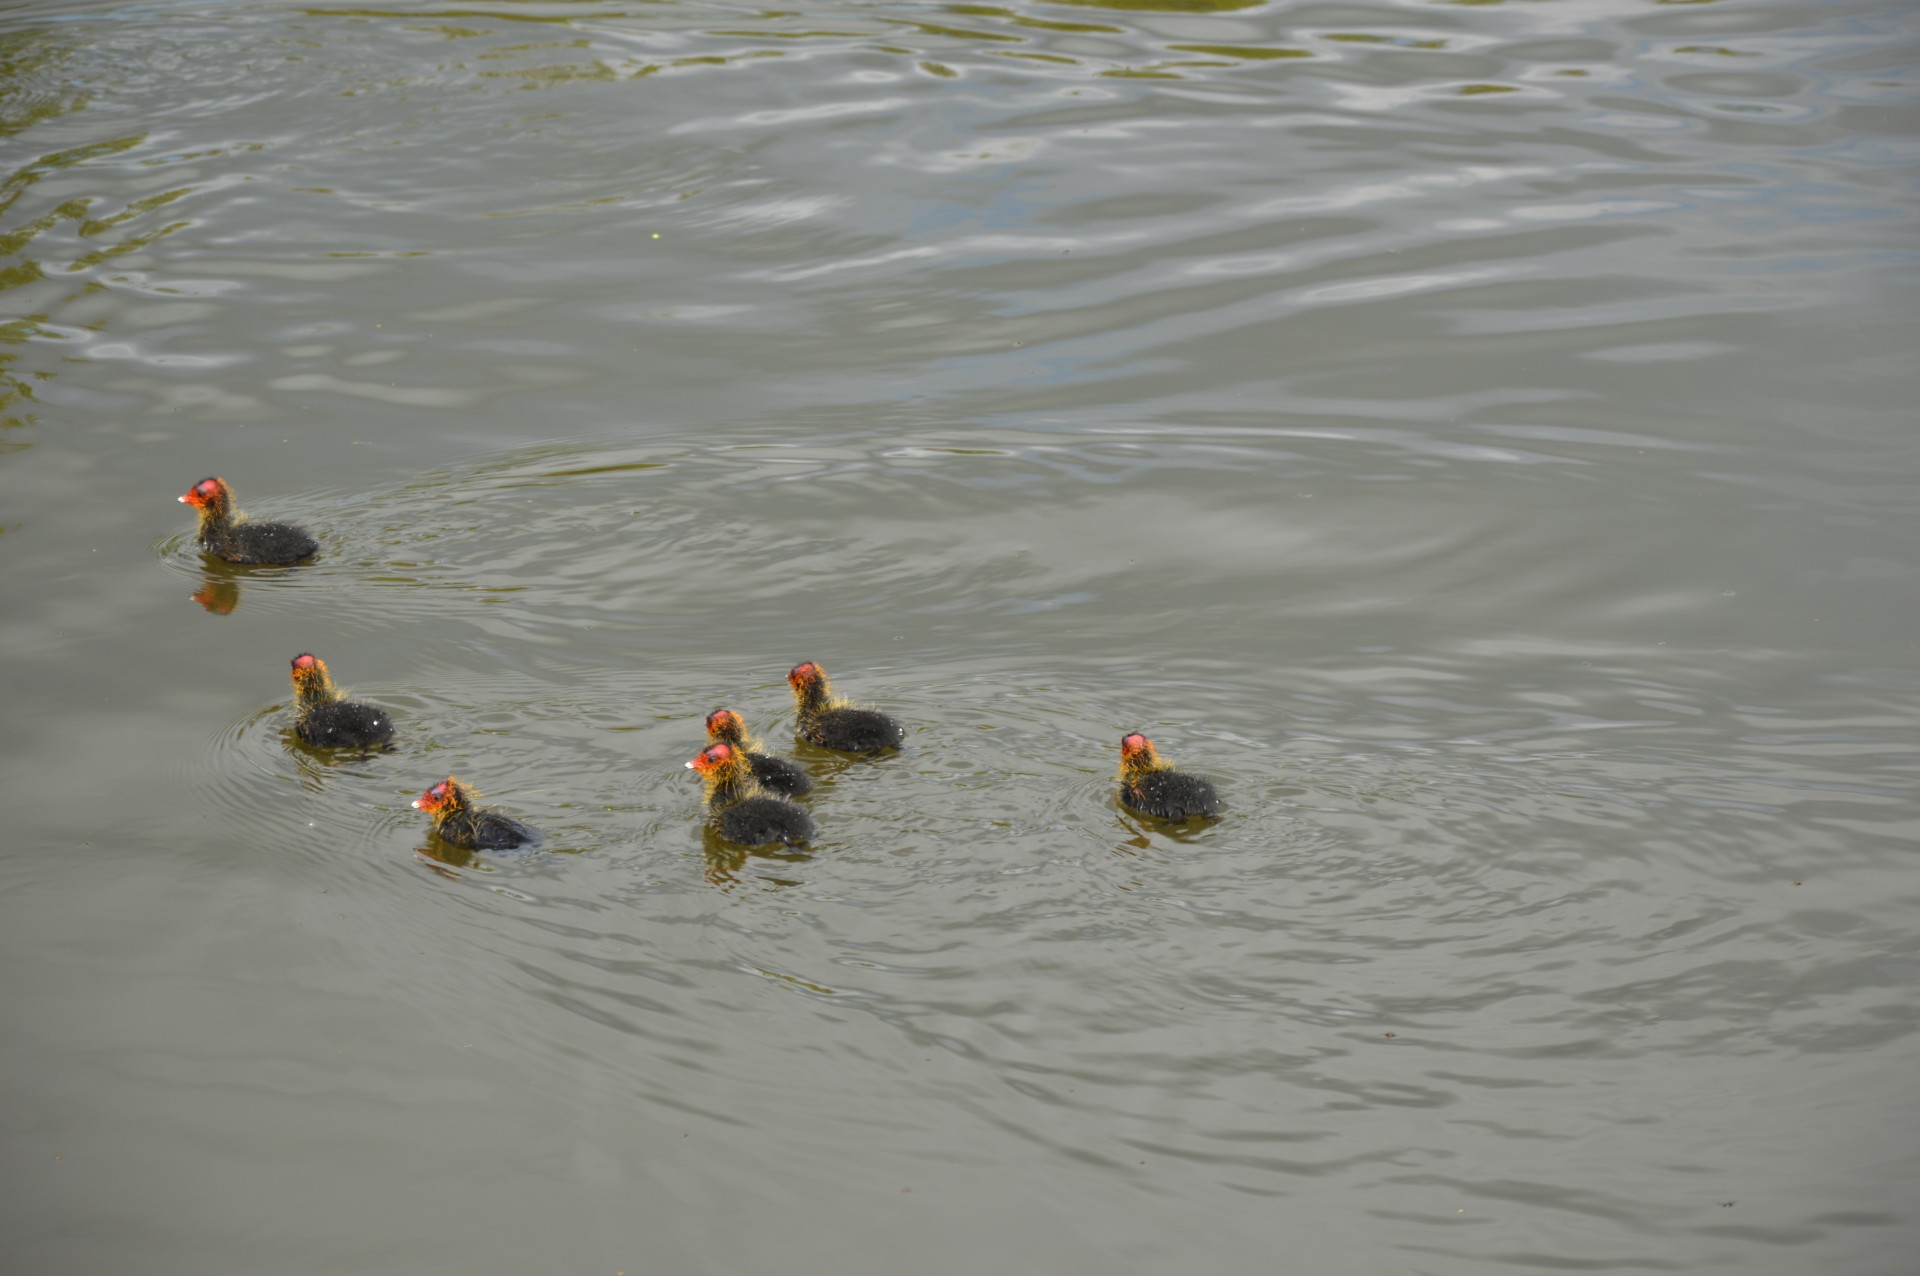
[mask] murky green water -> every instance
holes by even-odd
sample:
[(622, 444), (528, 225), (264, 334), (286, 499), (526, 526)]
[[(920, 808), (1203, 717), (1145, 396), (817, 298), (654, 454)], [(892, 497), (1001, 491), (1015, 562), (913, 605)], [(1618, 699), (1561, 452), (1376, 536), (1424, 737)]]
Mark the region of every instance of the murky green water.
[[(1906, 1272), (1919, 1237), (1916, 541), (1916, 13), (1900, 0), (882, 3), (92, 4), (52, 0), (0, 17), (0, 649), (7, 1267), (42, 1273), (1057, 1273)], [(899, 756), (853, 763), (817, 753), (812, 857), (731, 856), (704, 837), (691, 758), (706, 710), (729, 703), (777, 745), (792, 738), (785, 669), (809, 657), (912, 730)], [(255, 514), (309, 524), (322, 557), (291, 572), (206, 563), (175, 495), (217, 471)], [(286, 667), (304, 649), (399, 720), (393, 754), (326, 758), (293, 743)], [(1222, 786), (1228, 817), (1196, 832), (1141, 825), (1112, 801), (1117, 740), (1134, 728)], [(452, 770), (549, 834), (545, 852), (439, 863), (410, 798)]]

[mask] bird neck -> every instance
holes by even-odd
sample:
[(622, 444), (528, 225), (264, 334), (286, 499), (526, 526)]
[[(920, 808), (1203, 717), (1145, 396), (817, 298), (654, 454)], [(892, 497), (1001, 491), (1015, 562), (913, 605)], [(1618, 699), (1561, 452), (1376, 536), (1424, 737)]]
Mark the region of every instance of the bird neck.
[(798, 715), (802, 721), (810, 721), (829, 709), (841, 706), (842, 702), (833, 696), (829, 685), (824, 677), (803, 685), (796, 693)]
[(709, 807), (717, 809), (751, 797), (763, 795), (764, 791), (755, 779), (744, 755), (736, 754), (736, 759), (725, 766), (703, 776), (706, 801)]
[(237, 520), (234, 511), (224, 503), (217, 505), (211, 504), (200, 507), (197, 511), (199, 522), (199, 535), (203, 540), (218, 536), (230, 530)]
[(343, 698), (343, 694), (335, 687), (324, 673), (317, 673), (296, 682), (297, 699), (303, 708), (312, 709), (333, 703)]
[(724, 743), (737, 752), (744, 753), (757, 753), (764, 752), (761, 742), (741, 727), (737, 730), (709, 735), (709, 744)]

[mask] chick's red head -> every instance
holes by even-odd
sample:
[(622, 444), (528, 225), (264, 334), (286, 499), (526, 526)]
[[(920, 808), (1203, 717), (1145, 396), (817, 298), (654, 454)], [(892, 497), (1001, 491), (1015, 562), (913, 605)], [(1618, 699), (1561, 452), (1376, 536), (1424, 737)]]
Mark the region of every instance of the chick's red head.
[(458, 782), (450, 775), (446, 780), (436, 783), (411, 803), (414, 807), (430, 814), (437, 814), (458, 804), (460, 799)]
[(733, 761), (736, 752), (726, 743), (719, 743), (710, 746), (685, 765), (704, 777), (710, 776), (727, 768)]
[(177, 499), (198, 509), (218, 512), (229, 507), (231, 502), (231, 489), (224, 479), (216, 476), (204, 479)]

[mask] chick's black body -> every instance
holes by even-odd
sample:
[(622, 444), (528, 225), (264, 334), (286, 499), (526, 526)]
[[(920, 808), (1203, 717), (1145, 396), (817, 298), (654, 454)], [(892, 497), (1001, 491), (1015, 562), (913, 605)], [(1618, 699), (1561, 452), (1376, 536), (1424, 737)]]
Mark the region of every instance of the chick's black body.
[(452, 812), (436, 822), (434, 831), (440, 838), (463, 849), (476, 850), (511, 849), (532, 843), (540, 837), (536, 829), (497, 811), (470, 808)]
[(722, 837), (739, 845), (751, 847), (780, 844), (801, 845), (810, 840), (814, 833), (814, 826), (809, 816), (802, 808), (782, 798), (761, 794), (743, 798), (721, 807), (714, 813), (713, 824)]
[(1163, 819), (1177, 821), (1193, 817), (1213, 817), (1219, 813), (1219, 800), (1212, 783), (1200, 776), (1169, 769), (1149, 771), (1122, 784), (1121, 795), (1123, 804), (1136, 811)]
[(312, 556), (320, 549), (317, 540), (298, 526), (271, 522), (235, 522), (228, 520), (202, 527), (198, 541), (206, 551), (230, 562), (242, 564), (294, 564)]
[(770, 793), (785, 797), (797, 797), (807, 793), (814, 787), (811, 778), (805, 770), (790, 759), (765, 753), (749, 752), (748, 757), (754, 779)]
[(904, 740), (905, 730), (899, 722), (879, 711), (847, 707), (826, 708), (800, 723), (799, 734), (814, 745), (846, 752), (875, 752), (898, 747)]
[(389, 745), (394, 733), (392, 719), (383, 708), (362, 702), (341, 701), (314, 707), (303, 713), (296, 723), (296, 732), (304, 742), (319, 748), (371, 748)]

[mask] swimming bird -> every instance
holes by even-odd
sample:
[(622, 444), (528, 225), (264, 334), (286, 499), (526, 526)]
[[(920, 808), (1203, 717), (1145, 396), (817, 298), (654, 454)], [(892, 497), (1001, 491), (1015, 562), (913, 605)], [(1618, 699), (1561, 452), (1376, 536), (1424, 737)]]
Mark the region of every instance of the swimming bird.
[(318, 542), (302, 528), (284, 523), (250, 521), (235, 507), (231, 486), (221, 477), (211, 477), (203, 480), (177, 499), (195, 508), (199, 518), (197, 541), (206, 551), (230, 562), (246, 564), (293, 564), (313, 556), (319, 548)]
[(794, 667), (787, 676), (798, 707), (797, 733), (799, 737), (819, 746), (845, 752), (870, 753), (898, 747), (904, 739), (905, 731), (901, 724), (884, 713), (856, 706), (833, 695), (825, 673), (816, 662), (806, 661)]
[(1213, 817), (1219, 812), (1219, 800), (1212, 783), (1204, 777), (1177, 770), (1172, 763), (1159, 758), (1152, 741), (1135, 731), (1122, 739), (1119, 772), (1121, 802), (1132, 810), (1171, 821), (1178, 821), (1193, 817)]

